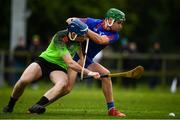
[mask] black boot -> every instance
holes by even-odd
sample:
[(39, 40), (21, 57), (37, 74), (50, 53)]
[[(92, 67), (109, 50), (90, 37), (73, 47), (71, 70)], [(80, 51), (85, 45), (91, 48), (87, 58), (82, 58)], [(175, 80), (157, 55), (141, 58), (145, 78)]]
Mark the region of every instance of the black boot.
[(3, 108), (3, 112), (5, 113), (9, 113), (13, 112), (13, 109), (17, 100), (18, 99), (14, 99), (13, 97), (10, 97), (10, 99), (8, 105)]
[(42, 106), (38, 104), (36, 104), (34, 105), (28, 109), (29, 114), (30, 113), (34, 113), (41, 114), (45, 112), (46, 111), (45, 107)]
[(3, 110), (4, 113), (9, 113), (13, 112), (13, 107), (11, 107), (7, 105), (7, 106), (4, 107)]

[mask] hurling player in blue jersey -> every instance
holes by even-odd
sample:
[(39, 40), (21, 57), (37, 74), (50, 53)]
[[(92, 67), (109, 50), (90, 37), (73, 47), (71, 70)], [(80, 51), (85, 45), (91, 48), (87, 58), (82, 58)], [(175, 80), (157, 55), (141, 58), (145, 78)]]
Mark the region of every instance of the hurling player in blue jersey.
[[(108, 10), (106, 14), (105, 19), (84, 18), (78, 18), (82, 21), (87, 24), (89, 28), (87, 34), (90, 40), (89, 43), (88, 51), (86, 55), (87, 55), (86, 63), (85, 67), (89, 69), (90, 70), (98, 72), (101, 74), (107, 74), (111, 72), (106, 68), (99, 64), (94, 62), (93, 59), (99, 52), (107, 46), (113, 43), (114, 43), (120, 39), (118, 32), (119, 31), (121, 30), (125, 21), (125, 14), (121, 11), (115, 8), (112, 8)], [(108, 115), (113, 116), (117, 116), (121, 117), (126, 116), (125, 114), (121, 112), (116, 109), (114, 103), (112, 85), (111, 78), (109, 77), (105, 78), (101, 78), (100, 80), (102, 81), (102, 87), (103, 91), (107, 104), (108, 111)], [(77, 54), (74, 59), (77, 61), (79, 60), (79, 63), (82, 63), (79, 58)], [(67, 23), (71, 23), (71, 20), (75, 18), (69, 18), (68, 20), (67, 18)], [(73, 84), (70, 85), (69, 88), (73, 88)], [(74, 80), (73, 82), (70, 83), (74, 83)]]

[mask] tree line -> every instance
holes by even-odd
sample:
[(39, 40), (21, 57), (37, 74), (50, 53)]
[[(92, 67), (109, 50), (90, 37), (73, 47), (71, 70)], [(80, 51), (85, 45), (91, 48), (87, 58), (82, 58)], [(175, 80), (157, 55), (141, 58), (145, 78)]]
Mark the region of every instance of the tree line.
[[(149, 47), (153, 42), (157, 41), (161, 42), (162, 50), (167, 53), (176, 53), (179, 51), (179, 47), (180, 41), (178, 40), (179, 28), (180, 2), (179, 0), (97, 0), (89, 0), (91, 1), (83, 0), (52, 0), (54, 1), (46, 0), (27, 0), (27, 10), (29, 10), (31, 14), (27, 20), (27, 43), (30, 42), (31, 36), (38, 33), (43, 41), (47, 41), (50, 36), (51, 36), (59, 30), (64, 29), (66, 25), (65, 20), (70, 17), (83, 17), (104, 18), (105, 13), (109, 8), (114, 7), (119, 9), (123, 11), (126, 15), (126, 21), (123, 29), (120, 33), (123, 35), (127, 36), (129, 40), (137, 43), (140, 48), (140, 52), (147, 52)], [(1, 9), (0, 14), (0, 37), (1, 41), (0, 48), (5, 50), (9, 50), (10, 32), (10, 18), (11, 0), (6, 0), (4, 1), (0, 1), (0, 5)]]

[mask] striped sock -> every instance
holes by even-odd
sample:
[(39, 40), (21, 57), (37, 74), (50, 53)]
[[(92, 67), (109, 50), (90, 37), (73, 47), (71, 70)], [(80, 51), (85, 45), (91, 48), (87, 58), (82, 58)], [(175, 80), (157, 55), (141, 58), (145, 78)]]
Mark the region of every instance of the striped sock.
[(114, 108), (114, 102), (113, 101), (108, 103), (107, 102), (107, 107), (109, 111), (111, 109)]

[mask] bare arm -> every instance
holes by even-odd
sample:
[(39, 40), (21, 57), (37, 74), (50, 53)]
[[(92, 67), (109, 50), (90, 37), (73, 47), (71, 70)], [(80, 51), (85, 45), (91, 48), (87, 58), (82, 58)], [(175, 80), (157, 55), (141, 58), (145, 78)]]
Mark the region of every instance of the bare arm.
[(109, 39), (106, 35), (102, 35), (102, 36), (96, 33), (89, 29), (88, 30), (87, 34), (90, 39), (91, 40), (96, 43), (99, 44), (108, 44), (109, 43)]
[(81, 64), (79, 65), (83, 66), (83, 62), (84, 56), (82, 51), (82, 47), (77, 53), (80, 59), (78, 60), (78, 64)]
[[(63, 58), (65, 62), (68, 66), (69, 67), (74, 70), (78, 72), (81, 72), (82, 68), (78, 63), (73, 60), (70, 54), (66, 54)], [(84, 69), (84, 73), (87, 75), (90, 73), (88, 72), (92, 72), (87, 69)]]
[[(96, 43), (99, 44), (108, 44), (109, 43), (109, 39), (106, 35), (102, 35), (102, 36), (96, 33), (89, 29), (88, 30), (87, 35), (90, 39), (91, 40)], [(73, 18), (69, 18), (65, 21), (69, 24), (70, 24), (72, 20), (72, 19), (76, 19), (74, 16)]]
[[(68, 66), (70, 68), (78, 72), (81, 72), (82, 71), (82, 67), (76, 62), (72, 59), (70, 54), (66, 54), (63, 58), (65, 62)], [(85, 74), (89, 76), (93, 76), (93, 78), (98, 79), (100, 78), (100, 74), (97, 72), (93, 72), (85, 68), (84, 69), (84, 74)]]

